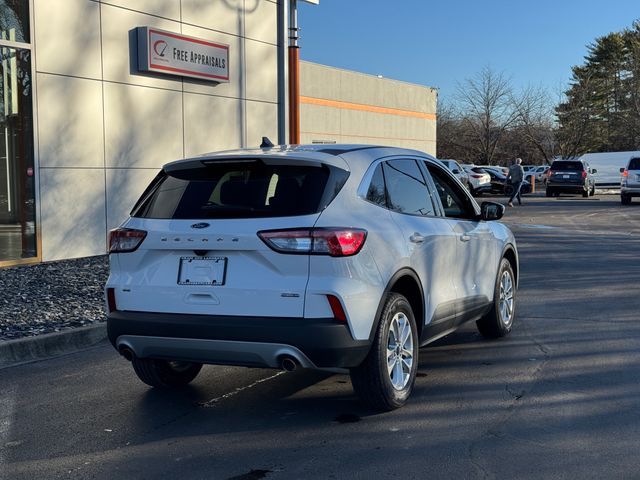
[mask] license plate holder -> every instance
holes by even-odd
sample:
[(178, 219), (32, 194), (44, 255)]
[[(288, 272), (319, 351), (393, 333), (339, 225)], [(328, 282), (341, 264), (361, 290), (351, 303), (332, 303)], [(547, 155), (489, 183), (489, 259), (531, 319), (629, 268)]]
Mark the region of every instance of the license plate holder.
[(570, 175), (562, 175), (562, 178), (565, 179), (569, 179), (570, 177)]
[(226, 280), (227, 257), (210, 257), (190, 256), (180, 258), (177, 283), (180, 285), (201, 285), (220, 286), (224, 285)]

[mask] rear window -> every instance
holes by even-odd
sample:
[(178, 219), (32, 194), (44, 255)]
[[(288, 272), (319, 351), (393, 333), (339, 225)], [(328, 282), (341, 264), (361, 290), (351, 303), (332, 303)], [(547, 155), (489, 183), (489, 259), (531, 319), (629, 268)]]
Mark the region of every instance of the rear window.
[(316, 213), (325, 208), (339, 192), (348, 177), (348, 171), (322, 164), (315, 165), (267, 164), (261, 160), (248, 159), (244, 161), (202, 163), (196, 168), (172, 169), (159, 175), (143, 195), (130, 214), (134, 217), (165, 219), (200, 219), (249, 218), (306, 215)]
[(556, 161), (551, 165), (551, 170), (558, 171), (584, 171), (583, 163), (576, 161), (562, 161), (560, 162)]
[(629, 163), (628, 170), (640, 170), (640, 158), (632, 158)]

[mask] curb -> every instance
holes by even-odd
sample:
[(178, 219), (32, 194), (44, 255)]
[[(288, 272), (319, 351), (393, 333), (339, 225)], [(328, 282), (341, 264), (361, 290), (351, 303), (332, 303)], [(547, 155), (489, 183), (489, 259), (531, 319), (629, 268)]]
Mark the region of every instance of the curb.
[(0, 369), (8, 367), (71, 353), (96, 345), (106, 340), (107, 336), (106, 322), (99, 324), (75, 328), (70, 330), (5, 341), (0, 341)]

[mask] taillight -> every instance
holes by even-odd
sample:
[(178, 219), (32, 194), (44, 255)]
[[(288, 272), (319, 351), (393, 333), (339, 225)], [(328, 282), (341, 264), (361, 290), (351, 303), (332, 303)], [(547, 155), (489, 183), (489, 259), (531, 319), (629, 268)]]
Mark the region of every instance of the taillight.
[(258, 236), (271, 248), (279, 253), (328, 255), (334, 257), (352, 256), (358, 253), (364, 244), (367, 232), (362, 229), (338, 228), (321, 228), (274, 230), (258, 232)]
[(587, 178), (587, 173), (586, 171), (582, 171), (582, 178), (585, 179)]
[(109, 240), (109, 253), (123, 253), (135, 251), (140, 245), (146, 236), (148, 232), (141, 230), (122, 228), (118, 228), (110, 231)]
[(547, 172), (547, 176), (550, 177), (555, 173), (551, 170), (548, 170)]
[(472, 175), (472, 178), (480, 179), (484, 177), (481, 175)]
[(628, 177), (629, 175), (629, 173), (627, 169), (625, 169), (622, 174), (623, 177)]
[(336, 296), (332, 295), (326, 295), (332, 311), (334, 318), (341, 321), (346, 322), (346, 315), (344, 311), (343, 307), (340, 301)]

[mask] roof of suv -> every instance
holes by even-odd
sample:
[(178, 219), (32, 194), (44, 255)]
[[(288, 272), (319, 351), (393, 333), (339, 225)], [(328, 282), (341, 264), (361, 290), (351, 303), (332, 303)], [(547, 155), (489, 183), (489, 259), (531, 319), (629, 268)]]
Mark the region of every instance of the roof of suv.
[[(305, 145), (281, 145), (265, 148), (239, 149), (208, 153), (193, 157), (167, 163), (165, 167), (174, 168), (187, 166), (184, 163), (199, 162), (206, 160), (229, 159), (241, 157), (268, 157), (273, 158), (294, 156), (303, 160), (320, 161), (332, 164), (344, 164), (344, 160), (348, 160), (350, 164), (355, 161), (363, 167), (369, 165), (373, 160), (385, 156), (401, 154), (426, 156), (425, 152), (397, 147), (361, 144), (307, 144)], [(341, 160), (335, 157), (341, 157)]]

